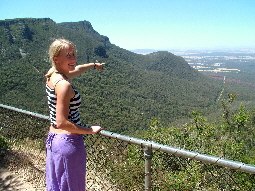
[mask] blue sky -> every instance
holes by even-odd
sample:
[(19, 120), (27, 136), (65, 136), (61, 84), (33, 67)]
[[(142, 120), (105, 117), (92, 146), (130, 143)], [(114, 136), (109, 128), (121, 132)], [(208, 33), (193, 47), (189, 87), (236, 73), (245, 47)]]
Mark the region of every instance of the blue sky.
[(129, 50), (140, 49), (152, 49), (165, 50), (177, 48), (183, 49), (188, 48), (210, 48), (225, 47), (229, 48), (242, 47), (255, 47), (255, 0), (122, 0), (44, 0), (0, 0), (0, 20), (18, 18), (50, 18), (58, 23), (63, 22), (73, 22), (85, 20), (91, 22), (94, 29), (102, 35), (108, 36), (111, 42), (116, 45)]

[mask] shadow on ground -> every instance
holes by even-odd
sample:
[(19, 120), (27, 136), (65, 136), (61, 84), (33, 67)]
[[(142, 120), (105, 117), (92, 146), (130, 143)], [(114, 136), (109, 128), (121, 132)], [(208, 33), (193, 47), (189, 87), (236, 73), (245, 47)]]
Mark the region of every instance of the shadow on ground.
[(23, 183), (19, 180), (19, 177), (17, 177), (14, 175), (13, 175), (8, 171), (4, 169), (0, 169), (0, 190), (3, 191), (14, 191), (22, 189), (22, 187)]

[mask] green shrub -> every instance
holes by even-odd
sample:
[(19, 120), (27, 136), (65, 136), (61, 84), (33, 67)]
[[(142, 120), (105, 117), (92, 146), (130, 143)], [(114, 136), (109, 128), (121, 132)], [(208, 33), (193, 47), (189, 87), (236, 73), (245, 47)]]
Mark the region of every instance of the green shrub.
[(10, 145), (8, 143), (7, 139), (0, 134), (0, 154), (1, 152), (2, 151), (10, 149)]

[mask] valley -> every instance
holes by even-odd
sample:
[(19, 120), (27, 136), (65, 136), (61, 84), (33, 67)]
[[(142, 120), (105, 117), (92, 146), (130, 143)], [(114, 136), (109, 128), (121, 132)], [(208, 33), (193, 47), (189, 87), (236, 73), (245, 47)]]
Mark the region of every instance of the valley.
[(188, 62), (188, 64), (199, 71), (203, 72), (222, 73), (238, 73), (253, 70), (255, 70), (255, 49), (222, 49), (217, 50), (192, 50), (180, 51), (176, 51), (172, 52), (176, 55), (181, 56)]

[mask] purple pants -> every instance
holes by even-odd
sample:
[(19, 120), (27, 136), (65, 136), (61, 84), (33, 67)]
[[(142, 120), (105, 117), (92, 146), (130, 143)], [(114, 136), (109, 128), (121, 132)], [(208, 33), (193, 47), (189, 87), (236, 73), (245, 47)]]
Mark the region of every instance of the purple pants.
[(57, 134), (50, 132), (49, 133), (46, 144), (47, 153), (46, 162), (46, 177), (47, 191), (85, 191), (86, 189), (85, 179), (86, 169), (86, 150), (83, 139), (83, 135), (77, 135)]

